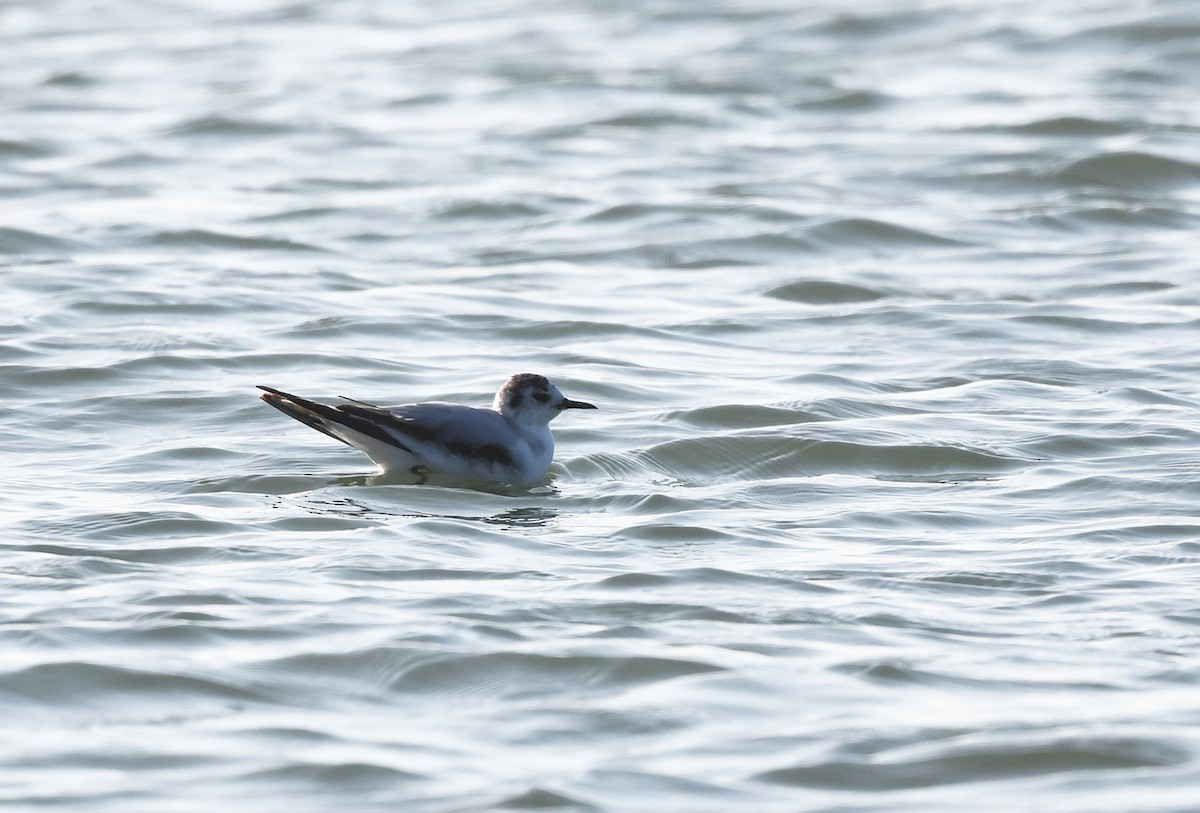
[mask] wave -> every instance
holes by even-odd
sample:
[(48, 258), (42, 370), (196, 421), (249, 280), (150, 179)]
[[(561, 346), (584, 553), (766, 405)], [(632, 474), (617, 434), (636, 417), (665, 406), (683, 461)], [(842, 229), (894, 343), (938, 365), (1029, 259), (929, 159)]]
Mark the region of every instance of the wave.
[[(834, 759), (767, 771), (759, 775), (759, 779), (788, 786), (856, 791), (888, 791), (1010, 779), (1053, 776), (1057, 774), (1126, 771), (1175, 766), (1191, 760), (1188, 752), (1173, 743), (1148, 738), (1091, 736), (1063, 737), (1047, 734), (1042, 740), (993, 734), (986, 738), (992, 741), (982, 745), (973, 744), (967, 736), (961, 744), (951, 740), (939, 746), (925, 745), (919, 750), (940, 752), (926, 757), (904, 758), (902, 748), (885, 748), (863, 759)], [(887, 758), (890, 750), (899, 752), (895, 758)]]
[(297, 242), (289, 239), (263, 236), (244, 236), (202, 229), (188, 229), (176, 231), (160, 231), (150, 236), (149, 240), (153, 245), (194, 249), (198, 248), (244, 250), (256, 250), (298, 252), (321, 252), (326, 250), (313, 244)]
[(1167, 189), (1200, 184), (1200, 164), (1138, 151), (1123, 151), (1091, 156), (1075, 161), (1055, 173), (1054, 178), (1061, 183), (1073, 185), (1090, 185), (1142, 191)]

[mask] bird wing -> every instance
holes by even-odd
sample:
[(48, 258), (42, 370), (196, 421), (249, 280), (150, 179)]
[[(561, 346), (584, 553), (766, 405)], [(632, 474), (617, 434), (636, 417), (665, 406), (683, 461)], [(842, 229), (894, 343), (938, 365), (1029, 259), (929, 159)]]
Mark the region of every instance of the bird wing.
[(499, 440), (512, 434), (503, 416), (492, 410), (438, 402), (430, 402), (385, 408), (365, 406), (357, 403), (338, 405), (337, 410), (363, 425), (370, 425), (377, 432), (373, 436), (379, 439), (390, 438), (393, 443), (433, 462), (449, 456), (509, 467), (515, 463), (514, 449)]

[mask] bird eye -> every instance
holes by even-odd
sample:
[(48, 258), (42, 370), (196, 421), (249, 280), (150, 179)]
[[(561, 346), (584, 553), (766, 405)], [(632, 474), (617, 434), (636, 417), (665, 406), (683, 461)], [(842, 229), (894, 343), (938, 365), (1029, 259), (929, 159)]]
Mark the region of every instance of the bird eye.
[(546, 403), (550, 397), (548, 392), (542, 391), (533, 393), (533, 398), (541, 403)]

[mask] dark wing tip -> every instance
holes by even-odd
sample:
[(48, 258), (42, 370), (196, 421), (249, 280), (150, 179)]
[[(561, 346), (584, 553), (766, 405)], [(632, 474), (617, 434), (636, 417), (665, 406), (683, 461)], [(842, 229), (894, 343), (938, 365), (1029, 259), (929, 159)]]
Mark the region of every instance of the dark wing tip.
[(342, 395), (337, 396), (343, 400), (359, 406), (366, 407), (375, 410), (379, 410), (384, 409), (377, 405), (357, 399)]

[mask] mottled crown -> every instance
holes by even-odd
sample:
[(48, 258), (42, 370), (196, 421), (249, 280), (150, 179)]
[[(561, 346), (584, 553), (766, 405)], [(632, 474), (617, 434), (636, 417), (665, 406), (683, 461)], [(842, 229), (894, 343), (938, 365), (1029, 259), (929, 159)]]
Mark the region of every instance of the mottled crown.
[(550, 389), (550, 383), (546, 377), (538, 374), (528, 373), (523, 373), (512, 376), (499, 391), (494, 402), (494, 408), (498, 410), (505, 407), (511, 410), (519, 409), (526, 403), (526, 399), (531, 398), (542, 403), (548, 402), (551, 398)]

